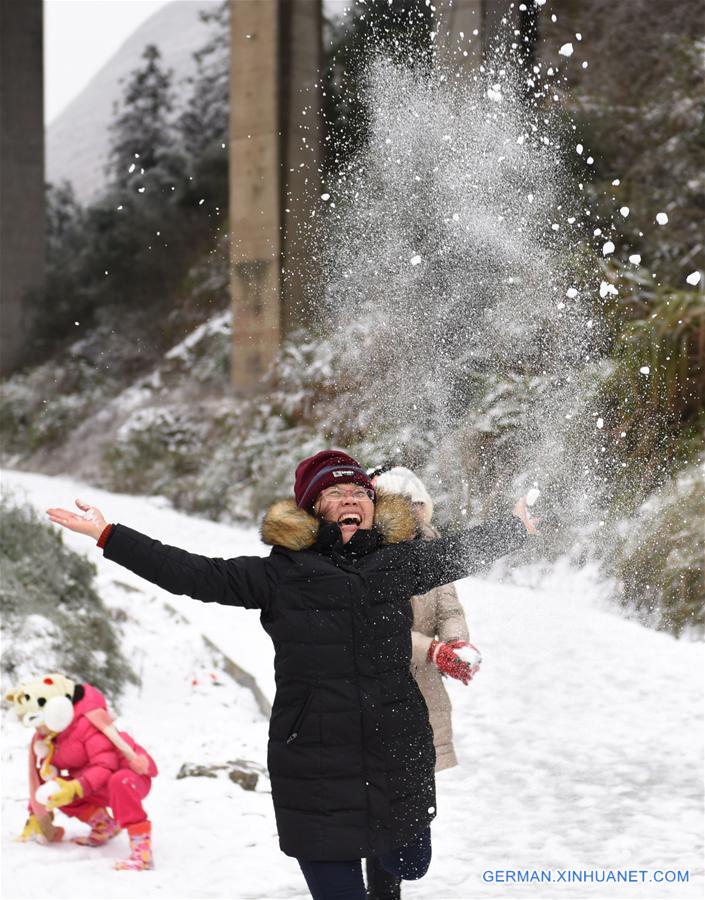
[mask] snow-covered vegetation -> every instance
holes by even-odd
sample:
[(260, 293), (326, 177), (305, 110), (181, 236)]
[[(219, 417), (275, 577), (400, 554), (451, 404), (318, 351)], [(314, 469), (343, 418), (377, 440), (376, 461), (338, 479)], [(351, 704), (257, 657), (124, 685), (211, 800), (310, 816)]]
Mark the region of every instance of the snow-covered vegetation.
[(34, 508), (20, 496), (5, 493), (0, 500), (2, 527), (0, 531), (0, 565), (3, 574), (0, 584), (0, 604), (3, 620), (3, 637), (2, 670), (4, 683), (16, 683), (35, 676), (39, 659), (45, 671), (78, 672), (112, 697), (118, 697), (127, 682), (138, 679), (121, 648), (121, 613), (119, 609), (106, 607), (95, 586), (96, 568), (88, 559), (65, 546), (62, 535), (40, 518)]

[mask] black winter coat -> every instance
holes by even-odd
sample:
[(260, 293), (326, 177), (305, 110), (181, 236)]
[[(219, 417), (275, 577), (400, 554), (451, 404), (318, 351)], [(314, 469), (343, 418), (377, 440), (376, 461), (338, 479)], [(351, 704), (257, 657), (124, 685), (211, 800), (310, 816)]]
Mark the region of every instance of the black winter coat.
[(412, 613), (409, 598), (469, 574), (525, 542), (525, 529), (514, 516), (436, 541), (412, 541), (416, 523), (410, 506), (402, 497), (379, 495), (373, 530), (359, 532), (344, 546), (338, 526), (323, 524), (287, 500), (272, 506), (261, 527), (264, 541), (275, 545), (269, 557), (208, 558), (165, 545), (131, 529), (116, 524), (105, 545), (105, 555), (168, 591), (206, 601), (259, 609), (262, 624), (274, 643), (276, 688), (269, 733), (268, 760), (280, 845), (285, 854), (307, 860), (348, 860), (388, 852), (417, 837), (435, 816), (434, 747), (426, 706), (410, 670)]

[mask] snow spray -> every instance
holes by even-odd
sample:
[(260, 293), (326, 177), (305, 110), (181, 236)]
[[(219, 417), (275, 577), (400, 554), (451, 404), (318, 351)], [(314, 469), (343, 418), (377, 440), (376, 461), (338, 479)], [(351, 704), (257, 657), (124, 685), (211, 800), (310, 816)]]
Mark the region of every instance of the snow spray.
[(534, 484), (561, 498), (561, 516), (584, 520), (601, 459), (590, 407), (599, 324), (594, 312), (601, 279), (592, 259), (579, 249), (575, 224), (586, 203), (573, 184), (562, 155), (567, 125), (548, 106), (525, 102), (525, 72), (501, 56), (469, 77), (458, 78), (441, 66), (423, 74), (380, 59), (370, 68), (367, 87), (371, 119), (369, 142), (364, 152), (326, 185), (322, 204), (327, 206), (325, 267), (329, 319), (324, 323), (349, 382), (348, 395), (370, 444), (384, 447), (393, 460), (421, 470), (435, 499), (446, 500), (446, 518), (459, 508), (470, 517), (507, 509), (507, 504)]

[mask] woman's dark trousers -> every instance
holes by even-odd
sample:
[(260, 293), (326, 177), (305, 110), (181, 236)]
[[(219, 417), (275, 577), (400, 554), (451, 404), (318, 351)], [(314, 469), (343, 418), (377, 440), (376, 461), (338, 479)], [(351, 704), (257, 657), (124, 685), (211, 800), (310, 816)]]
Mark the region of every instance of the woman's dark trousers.
[(401, 879), (385, 869), (378, 857), (371, 857), (366, 860), (367, 888), (367, 897), (371, 900), (400, 900), (401, 892)]
[[(361, 860), (322, 862), (299, 860), (299, 864), (309, 887), (313, 900), (367, 900), (362, 874)], [(398, 879), (415, 880), (423, 877), (428, 869), (431, 859), (431, 847), (430, 828), (421, 835), (403, 847), (391, 853), (381, 855), (378, 859), (384, 869), (398, 883)], [(379, 895), (384, 898), (388, 895)], [(377, 895), (371, 894), (376, 899)]]

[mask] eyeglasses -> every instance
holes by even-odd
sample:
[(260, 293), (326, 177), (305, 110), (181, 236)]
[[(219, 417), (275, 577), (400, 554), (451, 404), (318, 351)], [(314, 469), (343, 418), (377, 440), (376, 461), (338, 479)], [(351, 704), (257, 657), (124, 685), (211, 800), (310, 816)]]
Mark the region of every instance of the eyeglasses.
[(319, 498), (334, 501), (340, 501), (346, 498), (359, 502), (369, 501), (374, 500), (375, 494), (372, 490), (359, 487), (346, 491), (339, 487), (333, 487), (322, 491)]

